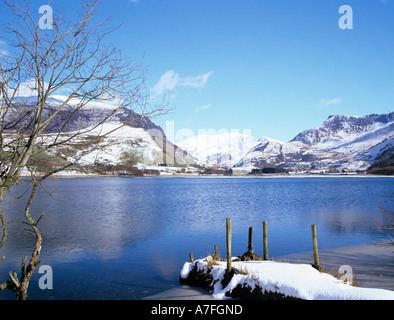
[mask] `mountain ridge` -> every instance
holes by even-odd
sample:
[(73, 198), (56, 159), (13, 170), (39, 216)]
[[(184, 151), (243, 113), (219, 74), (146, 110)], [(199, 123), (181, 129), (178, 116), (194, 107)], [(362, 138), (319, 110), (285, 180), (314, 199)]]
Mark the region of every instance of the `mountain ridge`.
[[(260, 153), (250, 155), (249, 165), (254, 168), (266, 167), (265, 159), (272, 159), (268, 165), (296, 171), (306, 171), (317, 170), (321, 172), (344, 171), (364, 171), (368, 169), (383, 150), (393, 145), (394, 135), (394, 112), (379, 115), (375, 114), (363, 116), (348, 116), (338, 115), (330, 116), (321, 126), (303, 131), (287, 143), (283, 144), (282, 151), (284, 147), (294, 147), (292, 151), (288, 152), (281, 152), (277, 155)], [(245, 160), (241, 158), (241, 161), (235, 166), (240, 167), (244, 166)]]
[[(196, 163), (196, 159), (186, 153), (168, 140), (162, 128), (145, 116), (128, 109), (101, 102), (89, 102), (81, 108), (75, 111), (76, 106), (80, 101), (71, 101), (61, 109), (58, 117), (52, 119), (37, 142), (38, 150), (58, 137), (59, 130), (64, 140), (72, 139), (65, 144), (60, 144), (46, 151), (44, 157), (51, 160), (45, 163), (50, 165), (73, 163), (79, 172), (91, 172), (97, 169), (102, 172), (102, 168), (118, 166), (124, 168), (125, 160), (128, 163), (122, 173), (139, 168), (150, 171), (168, 171), (167, 164), (176, 167), (187, 167)], [(12, 107), (8, 109), (3, 121), (3, 133), (5, 139), (11, 139), (14, 132), (20, 130), (30, 132), (32, 124), (29, 118), (34, 113), (38, 97), (30, 96), (28, 97), (15, 98)], [(47, 99), (43, 112), (43, 121), (49, 118), (51, 114), (66, 98), (62, 96), (55, 96)], [(96, 136), (102, 136), (99, 142), (92, 143), (92, 139)], [(41, 168), (45, 170), (44, 161), (41, 161)]]
[[(126, 123), (132, 127), (138, 128), (142, 128), (146, 130), (159, 130), (164, 137), (165, 135), (163, 129), (150, 120), (149, 117), (140, 114), (124, 107), (120, 107), (106, 102), (91, 101), (80, 107), (80, 105), (77, 111), (73, 111), (81, 100), (77, 99), (71, 99), (62, 109), (57, 117), (53, 119), (45, 129), (44, 133), (52, 133), (58, 131), (61, 124), (62, 126), (62, 132), (66, 133), (83, 129), (102, 122), (117, 122)], [(3, 122), (9, 125), (14, 130), (18, 130), (24, 125), (27, 131), (29, 122), (19, 118), (24, 113), (26, 118), (33, 112), (37, 104), (37, 96), (30, 96), (28, 97), (17, 97), (13, 99), (13, 108), (7, 111), (6, 117)], [(48, 97), (43, 112), (43, 122), (60, 106), (68, 97), (57, 95)], [(70, 111), (72, 111), (72, 116), (70, 117)], [(5, 129), (8, 129), (6, 124)]]
[[(248, 170), (280, 167), (292, 171), (316, 171), (320, 172), (365, 171), (380, 157), (383, 152), (389, 153), (394, 143), (394, 112), (382, 114), (372, 114), (363, 116), (331, 115), (320, 126), (302, 131), (289, 141), (285, 142), (266, 137), (254, 139), (258, 142), (242, 157), (231, 167), (250, 169)], [(216, 164), (228, 167), (228, 161), (224, 163), (220, 162), (224, 154), (220, 152), (213, 152), (209, 155), (205, 154), (206, 159), (211, 157), (217, 159)], [(198, 152), (186, 143), (182, 143), (183, 148), (198, 158), (202, 151)]]
[[(256, 137), (235, 131), (219, 135), (196, 135), (175, 143), (168, 140), (162, 128), (148, 118), (125, 108), (120, 108), (114, 112), (116, 106), (100, 102), (90, 102), (80, 110), (71, 118), (67, 118), (69, 113), (78, 101), (71, 101), (51, 124), (46, 129), (45, 134), (49, 136), (58, 131), (62, 121), (68, 120), (62, 130), (65, 134), (97, 125), (104, 119), (106, 124), (127, 124), (121, 135), (114, 134), (103, 144), (113, 151), (104, 155), (88, 156), (88, 150), (84, 150), (83, 159), (85, 164), (100, 160), (100, 165), (118, 164), (125, 151), (143, 154), (147, 161), (140, 160), (139, 166), (181, 165), (186, 166), (190, 164), (204, 167), (229, 168), (241, 168), (250, 171), (254, 169), (277, 168), (295, 172), (321, 172), (366, 171), (378, 161), (382, 164), (389, 163), (394, 151), (394, 112), (361, 116), (331, 115), (320, 126), (302, 131), (287, 143), (268, 137)], [(31, 96), (17, 101), (14, 107), (4, 120), (5, 125), (10, 124), (8, 132), (25, 126), (29, 129), (27, 121), (20, 121), (19, 114), (26, 112), (26, 117), (34, 111), (35, 97)], [(65, 97), (57, 96), (49, 98), (42, 117), (47, 118)], [(68, 159), (67, 154), (78, 154), (65, 149), (56, 151), (64, 160)]]
[(323, 124), (315, 128), (305, 130), (296, 135), (290, 142), (295, 141), (299, 141), (310, 146), (316, 145), (318, 143), (324, 142), (324, 139), (330, 137), (344, 138), (344, 135), (348, 135), (356, 133), (360, 134), (363, 132), (371, 131), (371, 127), (378, 124), (385, 125), (394, 121), (394, 112), (381, 114), (372, 114), (363, 116), (333, 115), (329, 116)]

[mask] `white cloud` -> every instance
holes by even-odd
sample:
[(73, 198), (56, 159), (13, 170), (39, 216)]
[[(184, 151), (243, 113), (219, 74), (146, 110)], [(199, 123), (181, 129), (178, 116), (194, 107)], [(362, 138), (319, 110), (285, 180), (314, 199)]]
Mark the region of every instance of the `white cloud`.
[(331, 99), (321, 98), (317, 106), (320, 107), (326, 107), (332, 105), (334, 105), (342, 103), (342, 99), (340, 98), (335, 98)]
[(175, 89), (179, 82), (179, 75), (172, 70), (169, 70), (161, 76), (159, 80), (152, 89), (153, 94), (155, 95), (159, 95), (164, 93), (167, 91), (171, 91)]
[(208, 80), (208, 78), (214, 73), (211, 71), (204, 74), (201, 74), (195, 77), (186, 77), (183, 79), (182, 80), (182, 86), (187, 86), (191, 87), (198, 88), (205, 86)]
[(173, 70), (169, 70), (162, 75), (157, 83), (156, 83), (151, 90), (154, 97), (163, 94), (168, 91), (173, 91), (177, 87), (185, 87), (200, 88), (206, 85), (209, 78), (213, 73), (212, 71), (202, 74), (195, 76), (180, 77), (180, 75)]
[(198, 111), (207, 110), (211, 108), (211, 104), (208, 104), (204, 105), (195, 109), (195, 111)]
[(128, 7), (132, 5), (135, 7), (139, 5), (140, 4), (140, 0), (128, 0), (127, 4), (127, 8)]

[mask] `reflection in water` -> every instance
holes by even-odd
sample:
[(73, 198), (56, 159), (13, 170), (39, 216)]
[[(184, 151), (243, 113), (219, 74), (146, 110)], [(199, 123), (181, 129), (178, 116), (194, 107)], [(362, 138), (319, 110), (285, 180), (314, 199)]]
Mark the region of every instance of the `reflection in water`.
[(378, 226), (383, 223), (381, 216), (374, 214), (369, 215), (367, 212), (362, 213), (362, 210), (355, 210), (351, 208), (347, 210), (340, 210), (333, 212), (329, 212), (320, 220), (321, 224), (326, 226), (330, 233), (335, 234), (344, 234), (367, 233), (374, 233)]
[[(254, 247), (257, 254), (262, 250), (262, 220), (268, 221), (269, 253), (274, 256), (311, 250), (310, 225), (317, 224), (319, 248), (328, 248), (377, 240), (371, 227), (377, 224), (381, 216), (379, 206), (385, 193), (392, 188), (392, 180), (388, 178), (296, 178), (228, 178), (58, 178), (48, 181), (46, 188), (53, 191), (51, 196), (43, 190), (35, 199), (33, 213), (37, 216), (46, 212), (39, 225), (44, 238), (41, 260), (53, 267), (55, 279), (54, 290), (50, 292), (39, 290), (33, 278), (29, 297), (39, 299), (137, 299), (177, 285), (180, 268), (191, 251), (196, 258), (212, 253), (214, 244), (218, 244), (221, 255), (225, 257), (225, 219), (231, 216), (233, 231), (233, 254), (240, 255), (246, 250), (249, 226), (254, 226)], [(18, 270), (22, 256), (32, 254), (32, 236), (21, 223), (14, 222), (9, 225), (9, 236), (1, 254), (7, 257), (0, 265), (0, 281), (6, 278), (10, 270)], [(26, 202), (7, 197), (3, 205), (8, 221), (20, 219)], [(12, 189), (15, 194), (22, 192), (22, 186)]]
[[(37, 216), (42, 212), (46, 213), (40, 224), (46, 247), (46, 251), (54, 251), (50, 254), (60, 254), (63, 260), (79, 259), (77, 253), (85, 254), (93, 251), (103, 258), (118, 255), (124, 245), (132, 246), (149, 235), (159, 233), (163, 225), (162, 221), (163, 217), (158, 209), (161, 205), (162, 198), (156, 198), (155, 193), (148, 195), (150, 200), (146, 202), (147, 196), (146, 191), (136, 188), (128, 188), (127, 179), (54, 179), (52, 183), (54, 189), (51, 197), (45, 192), (40, 193), (33, 204), (33, 215)], [(13, 223), (10, 229), (7, 245), (12, 249), (23, 247), (30, 248), (32, 239), (21, 223)], [(15, 218), (23, 213), (24, 201), (13, 201), (9, 198), (3, 206), (7, 215)]]

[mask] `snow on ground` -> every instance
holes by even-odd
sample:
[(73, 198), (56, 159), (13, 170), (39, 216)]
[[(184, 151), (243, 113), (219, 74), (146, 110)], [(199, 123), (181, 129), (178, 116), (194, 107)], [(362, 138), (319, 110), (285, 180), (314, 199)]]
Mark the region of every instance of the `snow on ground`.
[[(232, 267), (241, 270), (248, 274), (235, 274), (227, 286), (223, 288), (221, 282), (225, 276), (226, 266), (226, 262), (222, 261), (216, 261), (217, 265), (213, 265), (210, 273), (213, 277), (214, 287), (212, 294), (215, 299), (226, 299), (225, 294), (231, 291), (239, 285), (249, 287), (253, 290), (257, 286), (268, 292), (278, 293), (286, 296), (298, 298), (306, 300), (394, 300), (394, 291), (379, 289), (354, 287), (326, 273), (319, 272), (310, 265), (306, 264), (294, 264), (270, 261), (256, 261), (232, 262)], [(209, 265), (206, 259), (199, 259), (191, 263), (188, 262), (184, 264), (180, 274), (181, 278), (186, 279), (193, 267), (197, 265), (198, 271), (202, 271), (207, 272)]]
[(83, 109), (100, 110), (112, 110), (120, 106), (118, 104), (118, 101), (112, 100), (114, 101), (106, 101), (102, 100), (92, 101), (87, 102), (83, 100), (76, 98), (71, 98), (71, 100), (68, 96), (56, 95), (51, 95), (48, 100), (49, 103), (54, 103), (58, 105), (64, 102), (68, 99), (67, 105), (73, 107), (81, 107), (83, 104)]
[[(150, 134), (142, 128), (136, 128), (128, 126), (120, 126), (119, 123), (110, 123), (112, 122), (102, 124), (96, 127), (91, 127), (86, 129), (87, 135), (97, 136), (102, 135), (107, 135), (104, 140), (100, 145), (101, 147), (92, 150), (88, 152), (82, 151), (77, 154), (79, 163), (85, 165), (91, 164), (97, 161), (105, 163), (119, 163), (121, 154), (125, 151), (129, 152), (133, 150), (140, 152), (146, 162), (149, 163), (154, 162), (156, 158), (162, 151), (157, 143), (155, 143)], [(134, 148), (132, 145), (133, 141), (136, 142)]]

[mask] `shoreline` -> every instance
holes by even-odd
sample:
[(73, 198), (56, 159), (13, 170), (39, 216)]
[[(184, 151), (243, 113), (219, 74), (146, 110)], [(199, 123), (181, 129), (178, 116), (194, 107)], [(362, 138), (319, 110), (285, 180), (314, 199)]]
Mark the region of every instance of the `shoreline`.
[[(383, 245), (386, 241), (380, 242), (368, 243), (321, 250), (319, 251), (320, 265), (324, 267), (329, 271), (333, 269), (337, 269), (341, 266), (350, 266), (358, 284), (362, 288), (372, 288), (389, 290), (394, 291), (394, 246), (388, 247)], [(141, 300), (214, 300), (211, 294), (204, 288), (179, 285), (179, 286), (148, 297), (145, 297)], [(269, 259), (275, 261), (279, 260), (284, 262), (298, 264), (302, 263), (313, 264), (313, 251), (297, 253), (278, 257), (272, 257)]]
[[(155, 175), (139, 176), (116, 175), (76, 174), (56, 174), (49, 177), (52, 178), (259, 178), (263, 179), (278, 178), (394, 178), (394, 175), (384, 175), (362, 174), (295, 174), (285, 175), (275, 174), (253, 175), (214, 175), (216, 174), (208, 175), (193, 175), (181, 174), (165, 175), (161, 175), (153, 176)], [(30, 177), (27, 175), (23, 175), (20, 177)]]

